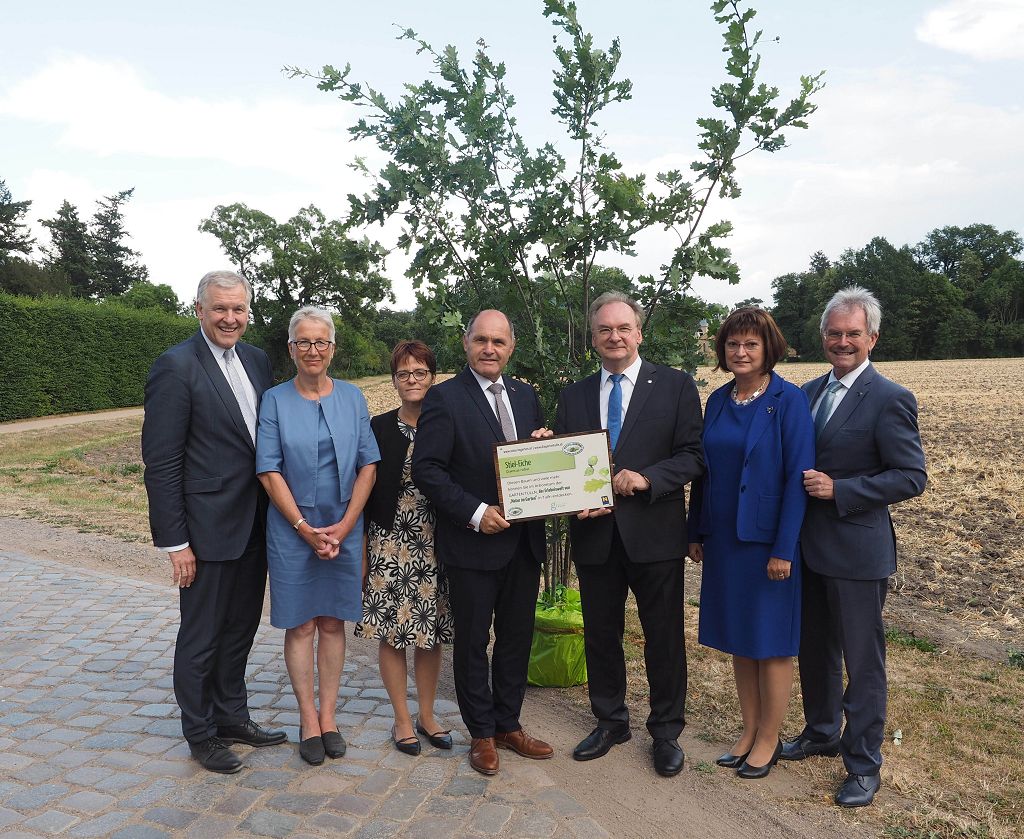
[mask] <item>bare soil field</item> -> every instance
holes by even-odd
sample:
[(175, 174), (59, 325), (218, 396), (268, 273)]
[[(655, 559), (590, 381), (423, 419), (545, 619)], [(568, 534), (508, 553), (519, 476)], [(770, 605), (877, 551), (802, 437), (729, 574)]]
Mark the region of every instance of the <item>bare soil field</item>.
[[(840, 814), (849, 835), (865, 828), (887, 837), (1017, 837), (1024, 814), (1024, 742), (1020, 722), (1024, 708), (1024, 536), (1021, 519), (1024, 484), (1024, 359), (878, 363), (880, 371), (917, 394), (930, 481), (924, 495), (893, 508), (899, 544), (899, 571), (892, 581), (889, 602), (891, 695), (882, 794), (869, 810)], [(71, 424), (34, 425), (0, 435), (0, 517), (18, 517), (26, 525), (16, 531), (0, 522), (0, 544), (17, 549), (74, 557), (76, 563), (166, 583), (166, 561), (149, 544), (139, 444), (140, 418), (131, 416)], [(711, 744), (728, 746), (739, 727), (729, 658), (696, 645), (700, 568), (689, 564), (687, 572), (687, 645), (690, 658), (689, 733)], [(776, 782), (763, 789), (782, 808), (799, 811), (810, 806), (834, 815), (829, 797), (843, 774), (840, 761), (815, 760), (785, 767), (811, 786), (812, 801)], [(642, 634), (635, 620), (629, 623), (630, 701), (635, 720), (647, 716)], [(360, 380), (372, 414), (396, 407), (395, 394), (388, 377)], [(781, 375), (798, 385), (826, 371), (822, 364), (792, 364), (779, 367)], [(119, 550), (73, 538), (76, 531), (117, 536), (125, 548)], [(799, 684), (795, 686), (786, 730), (795, 734), (801, 726)], [(701, 368), (703, 398), (729, 376)], [(563, 694), (585, 714), (588, 704), (584, 687)], [(697, 772), (715, 772), (713, 764), (700, 760)]]

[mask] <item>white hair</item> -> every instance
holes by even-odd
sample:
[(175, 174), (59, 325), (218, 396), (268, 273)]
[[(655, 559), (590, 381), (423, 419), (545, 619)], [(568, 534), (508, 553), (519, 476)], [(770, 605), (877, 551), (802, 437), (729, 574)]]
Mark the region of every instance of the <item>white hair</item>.
[(211, 286), (224, 289), (231, 289), (241, 285), (245, 288), (247, 305), (251, 304), (252, 296), (251, 284), (242, 276), (234, 271), (226, 270), (216, 270), (207, 273), (201, 279), (198, 286), (196, 299), (202, 305), (206, 305), (206, 295)]
[(881, 316), (881, 306), (874, 294), (861, 286), (853, 285), (837, 291), (826, 305), (821, 317), (820, 330), (823, 336), (826, 332), (829, 318), (833, 313), (842, 311), (846, 312), (858, 308), (862, 309), (865, 315), (868, 335), (878, 335), (880, 330)]
[(297, 327), (300, 322), (304, 320), (314, 320), (322, 322), (327, 326), (329, 333), (329, 340), (334, 341), (335, 337), (335, 324), (331, 315), (327, 310), (313, 306), (303, 306), (294, 313), (289, 321), (288, 330), (288, 336), (290, 341), (294, 341)]

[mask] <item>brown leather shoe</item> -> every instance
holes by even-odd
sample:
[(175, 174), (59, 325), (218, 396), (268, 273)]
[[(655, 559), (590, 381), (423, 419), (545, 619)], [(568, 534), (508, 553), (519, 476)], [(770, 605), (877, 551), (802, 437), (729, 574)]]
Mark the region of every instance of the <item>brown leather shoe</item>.
[(522, 728), (514, 732), (496, 733), (495, 738), (496, 748), (509, 749), (525, 757), (533, 759), (550, 759), (553, 755), (553, 748), (548, 744), (527, 734)]
[(499, 768), (499, 759), (495, 747), (495, 737), (487, 738), (471, 738), (469, 761), (472, 768), (484, 775), (495, 775)]

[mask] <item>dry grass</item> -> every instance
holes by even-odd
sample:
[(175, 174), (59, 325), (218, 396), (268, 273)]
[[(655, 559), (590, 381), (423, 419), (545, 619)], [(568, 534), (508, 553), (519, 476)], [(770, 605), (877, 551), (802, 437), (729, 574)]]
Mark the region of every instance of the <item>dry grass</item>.
[[(925, 495), (894, 508), (901, 564), (887, 606), (890, 624), (901, 631), (890, 645), (890, 711), (883, 793), (872, 808), (848, 816), (875, 824), (882, 835), (893, 837), (1008, 837), (1020, 835), (1019, 824), (1024, 817), (1024, 668), (1024, 574), (1024, 531), (1021, 520), (1024, 488), (1024, 359), (879, 363), (880, 371), (914, 391), (920, 404), (920, 426), (928, 460), (929, 484)], [(146, 504), (139, 452), (139, 420), (127, 419), (0, 436), (0, 511), (147, 542)], [(738, 715), (729, 657), (696, 644), (698, 569), (691, 569), (686, 612), (690, 676), (687, 716), (698, 735), (727, 745), (738, 732)], [(789, 767), (811, 778), (818, 806), (827, 806), (842, 772), (840, 761), (817, 760)], [(631, 705), (646, 706), (641, 630), (633, 614), (627, 625)], [(358, 381), (374, 414), (396, 407), (395, 393), (387, 376)], [(823, 372), (825, 366), (797, 364), (779, 368), (784, 377), (799, 384)], [(802, 726), (798, 687), (794, 691), (786, 731), (795, 732)], [(701, 369), (704, 397), (728, 376)], [(891, 742), (896, 729), (902, 730), (902, 745)]]
[[(887, 605), (890, 628), (896, 630), (889, 645), (890, 694), (883, 790), (874, 807), (849, 816), (873, 822), (883, 835), (895, 837), (1019, 837), (1024, 808), (1024, 672), (1021, 668), (1024, 541), (1021, 518), (1023, 478), (1020, 452), (1024, 441), (1024, 359), (878, 363), (881, 373), (910, 388), (918, 398), (920, 428), (928, 462), (929, 482), (925, 495), (894, 507), (901, 563)], [(696, 645), (697, 608), (687, 607), (688, 647), (691, 663), (688, 714), (695, 726), (725, 742), (737, 734), (739, 714), (728, 657)], [(808, 776), (825, 806), (844, 773), (840, 761), (816, 760), (791, 767)], [(825, 366), (799, 364), (780, 367), (783, 376), (799, 385), (825, 371)], [(785, 730), (795, 733), (803, 727), (797, 683)], [(729, 377), (702, 370), (704, 397)], [(903, 733), (900, 746), (892, 742), (895, 731)]]

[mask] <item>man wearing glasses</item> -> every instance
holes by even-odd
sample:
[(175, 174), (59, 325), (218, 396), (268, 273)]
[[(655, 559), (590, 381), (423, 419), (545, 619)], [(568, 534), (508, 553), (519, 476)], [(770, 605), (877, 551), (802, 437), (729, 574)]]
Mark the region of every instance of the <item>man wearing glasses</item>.
[(240, 341), (248, 322), (251, 291), (248, 281), (233, 272), (217, 271), (206, 274), (199, 283), (195, 309), (202, 328), (191, 338), (167, 350), (153, 363), (146, 386), (142, 446), (151, 530), (155, 545), (169, 554), (175, 584), (179, 586), (181, 620), (175, 649), (173, 683), (184, 735), (194, 758), (209, 771), (228, 774), (241, 770), (241, 760), (228, 748), (231, 743), (264, 746), (285, 742), (285, 732), (265, 730), (250, 719), (244, 678), (247, 659), (262, 613), (267, 571), (264, 525), (268, 501), (255, 476), (256, 421), (261, 395), (272, 383), (271, 363), (264, 351)]
[[(848, 774), (834, 798), (840, 807), (869, 806), (879, 786), (887, 697), (885, 633), (882, 615), (889, 578), (896, 570), (895, 535), (887, 506), (922, 494), (926, 481), (925, 460), (918, 429), (916, 400), (911, 392), (878, 374), (868, 358), (879, 337), (881, 310), (877, 299), (866, 289), (853, 285), (834, 294), (820, 319), (823, 348), (833, 370), (803, 386), (812, 407), (816, 439), (815, 469), (804, 472), (804, 487), (810, 497), (800, 538), (803, 562), (802, 629), (799, 659), (805, 721), (803, 732), (783, 746), (782, 759), (801, 760), (814, 755), (833, 756), (841, 753)], [(843, 692), (843, 661), (849, 683)]]

